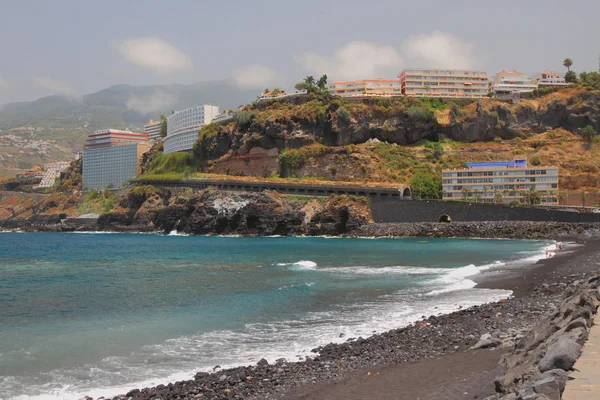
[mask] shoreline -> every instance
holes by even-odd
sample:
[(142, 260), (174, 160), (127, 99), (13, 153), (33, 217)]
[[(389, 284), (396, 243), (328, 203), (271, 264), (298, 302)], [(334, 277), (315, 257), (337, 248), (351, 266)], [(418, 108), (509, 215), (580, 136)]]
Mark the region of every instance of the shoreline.
[[(402, 328), (386, 330), (381, 333), (343, 343), (326, 345), (318, 348), (319, 353), (304, 361), (296, 362), (279, 361), (270, 365), (262, 361), (256, 366), (241, 366), (209, 373), (200, 372), (194, 376), (192, 387), (198, 384), (207, 389), (197, 392), (187, 398), (202, 394), (202, 398), (248, 398), (288, 398), (292, 399), (353, 398), (346, 396), (323, 396), (321, 391), (334, 391), (346, 387), (352, 387), (352, 379), (364, 378), (363, 373), (389, 375), (393, 373), (411, 374), (413, 370), (423, 372), (447, 368), (446, 357), (460, 363), (478, 365), (481, 370), (496, 365), (505, 348), (498, 349), (481, 354), (469, 350), (477, 341), (484, 330), (501, 330), (500, 335), (510, 334), (505, 338), (507, 346), (513, 344), (518, 338), (526, 333), (526, 329), (548, 309), (547, 301), (541, 302), (540, 295), (545, 300), (557, 298), (560, 289), (551, 285), (540, 292), (541, 284), (548, 278), (555, 282), (558, 274), (568, 278), (573, 272), (573, 261), (596, 255), (600, 250), (600, 239), (591, 238), (587, 246), (574, 246), (564, 253), (514, 270), (519, 272), (518, 276), (498, 277), (482, 281), (469, 277), (477, 282), (476, 288), (489, 289), (508, 289), (513, 291), (513, 298), (476, 306), (442, 315), (431, 316)], [(141, 392), (128, 391), (132, 398), (143, 398), (158, 395), (164, 398), (175, 398), (184, 392), (197, 391), (184, 381), (168, 384), (158, 385), (156, 394), (149, 389)], [(525, 321), (517, 326), (494, 316), (499, 313), (505, 314), (515, 312), (527, 316)], [(248, 373), (252, 379), (242, 380), (240, 373)], [(531, 294), (536, 296), (533, 306), (528, 298)], [(562, 266), (567, 266), (570, 272), (564, 275)], [(453, 337), (456, 332), (463, 332), (459, 338)], [(349, 349), (355, 346), (359, 348), (359, 352)], [(386, 350), (401, 354), (385, 354)], [(263, 381), (258, 384), (256, 379), (262, 376)], [(380, 396), (388, 389), (380, 388)], [(580, 236), (569, 238), (578, 242)], [(587, 267), (575, 272), (587, 272)], [(313, 391), (317, 391), (316, 397), (310, 397)], [(346, 238), (337, 235), (329, 238)], [(439, 375), (448, 374), (438, 370)], [(365, 387), (373, 382), (364, 382)], [(368, 398), (390, 398), (372, 396)], [(479, 238), (484, 240), (497, 238)], [(409, 387), (414, 384), (406, 382)]]
[[(586, 246), (575, 247), (574, 251), (548, 259), (543, 259), (520, 270), (519, 276), (489, 280), (477, 283), (476, 288), (512, 290), (513, 294), (509, 299), (477, 306), (438, 316), (432, 316), (404, 327), (342, 343), (326, 345), (312, 350), (316, 357), (296, 362), (289, 362), (281, 359), (270, 365), (264, 359), (254, 366), (240, 366), (210, 373), (198, 372), (192, 380), (160, 385), (154, 388), (135, 389), (125, 394), (131, 398), (143, 398), (157, 396), (164, 398), (188, 397), (215, 398), (245, 398), (253, 399), (270, 398), (308, 399), (337, 398), (353, 398), (350, 392), (335, 394), (346, 387), (354, 387), (353, 381), (365, 372), (377, 371), (383, 375), (393, 370), (402, 370), (406, 372), (407, 364), (412, 369), (427, 364), (427, 368), (434, 370), (445, 363), (432, 363), (431, 359), (442, 360), (446, 357), (460, 359), (469, 364), (471, 358), (476, 361), (474, 365), (492, 366), (494, 371), (501, 355), (528, 331), (532, 324), (549, 311), (549, 304), (559, 299), (561, 290), (567, 283), (557, 284), (558, 275), (567, 280), (574, 270), (586, 274), (594, 269), (587, 258), (597, 257), (600, 247), (600, 239), (591, 239)], [(495, 332), (503, 338), (499, 348), (481, 355), (469, 349), (476, 343), (484, 331)], [(487, 386), (479, 382), (476, 386), (482, 386), (482, 394), (493, 395), (493, 378)], [(458, 374), (482, 372), (468, 368)], [(502, 315), (521, 315), (521, 318), (507, 318)], [(581, 268), (573, 267), (573, 261), (577, 261)], [(405, 383), (410, 387), (416, 386), (410, 382)], [(371, 398), (388, 398), (376, 395)], [(457, 339), (456, 332), (461, 333)], [(554, 283), (544, 285), (548, 281)]]
[(307, 237), (368, 239), (387, 238), (458, 238), (481, 239), (517, 239), (570, 241), (583, 240), (590, 236), (600, 236), (600, 223), (586, 223), (526, 221), (474, 221), (443, 223), (422, 222), (418, 223), (368, 223), (346, 233), (331, 234), (331, 232), (321, 232), (315, 231), (309, 234), (299, 234), (295, 233), (274, 235), (261, 232), (240, 232), (228, 234), (213, 232), (199, 234), (179, 232), (175, 230), (167, 232), (157, 230), (143, 229), (139, 226), (134, 226), (102, 228), (90, 225), (76, 226), (71, 224), (25, 225), (17, 227), (4, 227), (0, 219), (0, 232), (23, 232), (68, 233), (107, 234), (114, 233), (147, 234), (169, 236), (201, 236), (244, 237)]

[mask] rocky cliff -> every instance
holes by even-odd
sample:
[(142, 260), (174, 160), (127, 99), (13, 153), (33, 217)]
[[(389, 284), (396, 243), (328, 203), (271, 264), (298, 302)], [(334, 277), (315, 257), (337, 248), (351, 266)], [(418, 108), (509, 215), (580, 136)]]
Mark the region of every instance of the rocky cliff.
[(336, 235), (353, 231), (364, 224), (370, 222), (370, 210), (366, 201), (345, 196), (332, 196), (328, 198), (290, 198), (280, 196), (276, 193), (236, 193), (205, 190), (198, 193), (182, 190), (171, 196), (160, 193), (150, 194), (143, 202), (144, 194), (135, 196), (132, 192), (122, 203), (128, 202), (128, 211), (102, 215), (97, 223), (101, 230), (120, 230), (133, 229), (168, 233), (175, 230), (180, 233), (197, 235), (208, 234), (275, 235)]
[[(317, 197), (301, 196), (282, 196), (276, 193), (243, 193), (225, 192), (207, 189), (196, 193), (190, 189), (182, 189), (174, 193), (167, 190), (146, 186), (112, 192), (91, 192), (85, 195), (78, 193), (73, 195), (57, 194), (35, 198), (28, 194), (13, 194), (0, 198), (0, 228), (54, 231), (92, 230), (129, 231), (167, 233), (174, 231), (185, 234), (278, 235), (337, 235), (352, 232), (364, 224), (372, 222), (368, 200), (364, 198), (344, 196)], [(90, 215), (82, 219), (74, 218), (82, 215)], [(96, 222), (94, 214), (100, 214)]]
[(600, 133), (600, 108), (597, 93), (584, 90), (569, 89), (547, 95), (537, 99), (524, 99), (518, 105), (487, 99), (460, 101), (462, 105), (441, 102), (432, 106), (427, 102), (411, 98), (366, 100), (359, 102), (327, 97), (307, 97), (259, 103), (247, 109), (241, 121), (206, 129), (196, 148), (198, 155), (207, 160), (216, 159), (232, 151), (237, 154), (246, 154), (256, 147), (267, 149), (297, 148), (316, 143), (328, 146), (341, 146), (364, 143), (371, 139), (402, 145), (413, 144), (424, 139), (435, 141), (444, 138), (467, 142), (488, 141), (495, 138), (510, 139), (527, 136), (559, 127), (574, 132), (591, 124)]

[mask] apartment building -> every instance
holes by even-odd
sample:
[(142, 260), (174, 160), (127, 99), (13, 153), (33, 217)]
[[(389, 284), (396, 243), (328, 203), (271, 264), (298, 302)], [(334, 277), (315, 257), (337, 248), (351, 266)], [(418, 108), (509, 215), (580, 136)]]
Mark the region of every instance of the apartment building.
[(517, 160), (508, 162), (469, 163), (465, 169), (442, 170), (443, 200), (458, 200), (477, 197), (482, 203), (510, 203), (516, 201), (524, 202), (524, 196), (533, 189), (539, 195), (542, 205), (558, 205), (558, 167), (548, 166), (527, 166), (527, 160)]
[(331, 82), (328, 86), (328, 90), (330, 94), (345, 97), (369, 97), (373, 96), (377, 97), (386, 96), (398, 96), (402, 95), (400, 87), (400, 82), (396, 79), (391, 80), (378, 78), (379, 79), (365, 79), (350, 81), (343, 81)]
[(144, 131), (148, 136), (148, 140), (155, 142), (163, 140), (163, 139), (160, 134), (161, 127), (162, 123), (162, 121), (155, 121), (151, 120), (149, 120), (148, 124), (144, 125)]
[(435, 97), (452, 98), (456, 97), (465, 98), (481, 98), (487, 96), (488, 92), (488, 74), (484, 71), (437, 69), (404, 69), (398, 76), (402, 94), (406, 96)]
[(521, 93), (526, 92), (530, 92), (538, 88), (538, 83), (530, 78), (530, 77), (520, 72), (513, 70), (502, 70), (493, 77), (491, 83), (491, 91), (498, 94)]
[(192, 150), (194, 144), (198, 138), (199, 130), (206, 124), (210, 123), (219, 113), (219, 107), (211, 104), (206, 104), (192, 107), (176, 112), (168, 117), (167, 128), (167, 136), (164, 140), (164, 154), (181, 151)]
[(534, 81), (536, 81), (539, 87), (555, 87), (568, 86), (568, 84), (565, 80), (565, 78), (558, 73), (553, 72), (549, 71), (550, 72), (542, 72), (534, 77)]
[(41, 181), (39, 185), (40, 188), (48, 187), (52, 187), (55, 183), (57, 178), (61, 176), (59, 175), (64, 171), (70, 166), (70, 162), (55, 162), (49, 163), (44, 164), (44, 174)]
[(140, 173), (140, 162), (143, 154), (149, 150), (151, 146), (146, 133), (136, 133), (111, 129), (96, 131), (87, 138), (83, 154), (83, 187), (89, 190), (94, 189), (103, 189), (111, 187), (118, 188)]

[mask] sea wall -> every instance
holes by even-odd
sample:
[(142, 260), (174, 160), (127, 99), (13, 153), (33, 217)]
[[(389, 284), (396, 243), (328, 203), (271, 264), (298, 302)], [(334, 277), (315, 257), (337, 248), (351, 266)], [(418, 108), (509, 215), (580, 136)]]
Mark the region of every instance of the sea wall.
[(567, 222), (600, 222), (600, 214), (553, 210), (542, 208), (515, 207), (459, 202), (437, 201), (401, 201), (385, 197), (383, 198), (371, 198), (372, 215), (374, 222), (440, 222), (440, 218), (446, 215), (450, 217), (451, 221), (544, 221)]
[[(600, 302), (600, 276), (596, 276), (583, 283), (578, 281), (566, 288), (563, 300), (551, 315), (539, 321), (514, 347), (499, 363), (506, 368), (506, 373), (495, 379), (496, 392), (504, 396), (499, 399), (513, 400), (538, 399), (559, 400), (564, 390), (569, 373), (582, 353), (582, 346), (586, 341)], [(489, 400), (498, 398), (498, 396), (492, 396)]]

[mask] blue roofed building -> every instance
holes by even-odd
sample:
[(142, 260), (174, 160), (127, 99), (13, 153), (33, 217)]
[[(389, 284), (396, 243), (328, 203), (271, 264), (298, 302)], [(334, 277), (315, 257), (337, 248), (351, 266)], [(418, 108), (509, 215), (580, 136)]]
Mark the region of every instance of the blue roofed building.
[(541, 205), (558, 205), (558, 186), (559, 174), (558, 167), (550, 166), (530, 166), (525, 158), (512, 161), (500, 162), (482, 162), (468, 163), (467, 168), (461, 169), (442, 170), (442, 176), (443, 200), (456, 200), (475, 199), (479, 202), (486, 203), (507, 204), (516, 201), (524, 203), (528, 193), (535, 191), (539, 196)]

